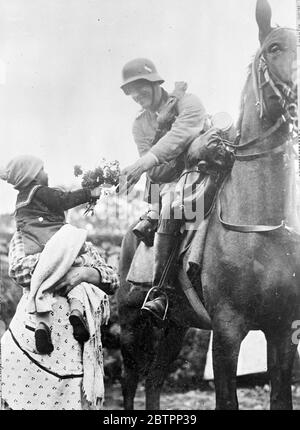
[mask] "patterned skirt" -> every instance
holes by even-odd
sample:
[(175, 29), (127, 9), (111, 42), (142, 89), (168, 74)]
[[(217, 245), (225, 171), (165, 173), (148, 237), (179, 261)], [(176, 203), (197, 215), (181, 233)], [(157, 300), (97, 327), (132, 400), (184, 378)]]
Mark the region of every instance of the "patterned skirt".
[(82, 350), (80, 344), (73, 338), (73, 330), (68, 319), (69, 315), (69, 306), (67, 300), (62, 297), (58, 297), (51, 313), (51, 334), (54, 351), (49, 355), (40, 355), (36, 350), (35, 346), (34, 331), (36, 324), (35, 315), (31, 315), (26, 312), (28, 293), (25, 290), (10, 326), (1, 339), (2, 387), (2, 398), (12, 410), (80, 410), (89, 408), (84, 400), (82, 393), (83, 366), (82, 361)]

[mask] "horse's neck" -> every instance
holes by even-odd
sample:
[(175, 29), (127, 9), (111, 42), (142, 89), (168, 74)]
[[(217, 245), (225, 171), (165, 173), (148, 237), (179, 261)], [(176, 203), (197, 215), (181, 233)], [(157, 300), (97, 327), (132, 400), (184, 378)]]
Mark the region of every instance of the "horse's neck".
[[(262, 224), (275, 225), (280, 224), (283, 219), (291, 225), (297, 224), (296, 194), (295, 183), (296, 178), (295, 169), (295, 161), (293, 157), (289, 159), (287, 154), (282, 153), (249, 161), (236, 161), (231, 174), (231, 186), (227, 188), (228, 192), (226, 193), (227, 205), (232, 221), (248, 224)], [(249, 92), (244, 108), (244, 114), (241, 127), (241, 144), (249, 141), (262, 134), (272, 125), (262, 123), (255, 108), (255, 98), (253, 92)], [(287, 141), (288, 137), (287, 129), (283, 127), (283, 129), (276, 132), (268, 139), (255, 145), (251, 148), (238, 152), (241, 154), (249, 154), (263, 151), (263, 147), (272, 141), (272, 145), (276, 141)]]

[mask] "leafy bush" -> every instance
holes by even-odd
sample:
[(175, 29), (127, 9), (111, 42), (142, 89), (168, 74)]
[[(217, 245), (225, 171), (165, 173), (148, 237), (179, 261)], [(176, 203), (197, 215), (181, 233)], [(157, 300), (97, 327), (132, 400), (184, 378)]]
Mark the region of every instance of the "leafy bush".
[(0, 254), (0, 274), (1, 308), (1, 321), (5, 323), (1, 325), (1, 331), (7, 328), (15, 312), (16, 307), (21, 297), (22, 293), (22, 289), (18, 286), (9, 278), (8, 273), (8, 260), (6, 255)]

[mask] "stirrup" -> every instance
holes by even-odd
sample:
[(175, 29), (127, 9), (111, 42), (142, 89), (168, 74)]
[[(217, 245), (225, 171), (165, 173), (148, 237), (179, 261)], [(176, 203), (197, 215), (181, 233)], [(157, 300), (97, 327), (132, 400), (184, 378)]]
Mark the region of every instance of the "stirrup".
[(163, 318), (161, 318), (155, 314), (150, 310), (148, 308), (144, 308), (148, 301), (151, 301), (155, 299), (156, 298), (149, 300), (149, 296), (153, 290), (157, 290), (159, 291), (157, 287), (155, 286), (154, 285), (147, 293), (142, 306), (141, 309), (142, 310), (144, 309), (153, 314), (156, 318), (157, 319), (161, 321), (165, 321), (166, 319), (167, 312), (169, 307), (169, 300), (167, 295), (164, 291), (160, 291), (160, 294), (163, 294), (166, 298), (166, 305), (164, 314)]

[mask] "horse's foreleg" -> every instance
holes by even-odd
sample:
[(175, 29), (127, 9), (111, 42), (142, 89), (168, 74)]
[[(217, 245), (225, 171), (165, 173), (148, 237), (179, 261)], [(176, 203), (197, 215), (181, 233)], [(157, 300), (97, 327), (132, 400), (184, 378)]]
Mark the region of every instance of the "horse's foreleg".
[(127, 336), (124, 330), (121, 334), (121, 351), (123, 359), (122, 389), (122, 391), (124, 402), (124, 410), (134, 410), (134, 400), (138, 382), (139, 380), (139, 370), (135, 355), (135, 349), (133, 341), (128, 342), (128, 337), (130, 340), (130, 336)]
[(236, 390), (236, 376), (239, 352), (241, 343), (247, 332), (244, 326), (243, 320), (236, 314), (229, 312), (223, 313), (214, 317), (213, 326), (213, 362), (214, 378), (216, 394), (216, 409), (221, 410), (227, 410), (238, 409), (238, 402)]
[(275, 410), (291, 410), (293, 407), (292, 402), (291, 381), (292, 369), (297, 347), (292, 341), (292, 334), (289, 329), (287, 332), (274, 335), (274, 333), (270, 334), (266, 333), (267, 343), (267, 351), (268, 371), (271, 383), (270, 409)]
[(157, 352), (145, 381), (146, 397), (146, 410), (160, 410), (160, 393), (171, 364), (177, 357), (181, 349), (183, 341), (187, 328), (180, 327), (170, 324), (167, 328), (158, 345)]
[(124, 366), (124, 372), (122, 382), (122, 391), (124, 402), (124, 409), (127, 410), (134, 410), (134, 400), (138, 382), (139, 378), (138, 370)]

